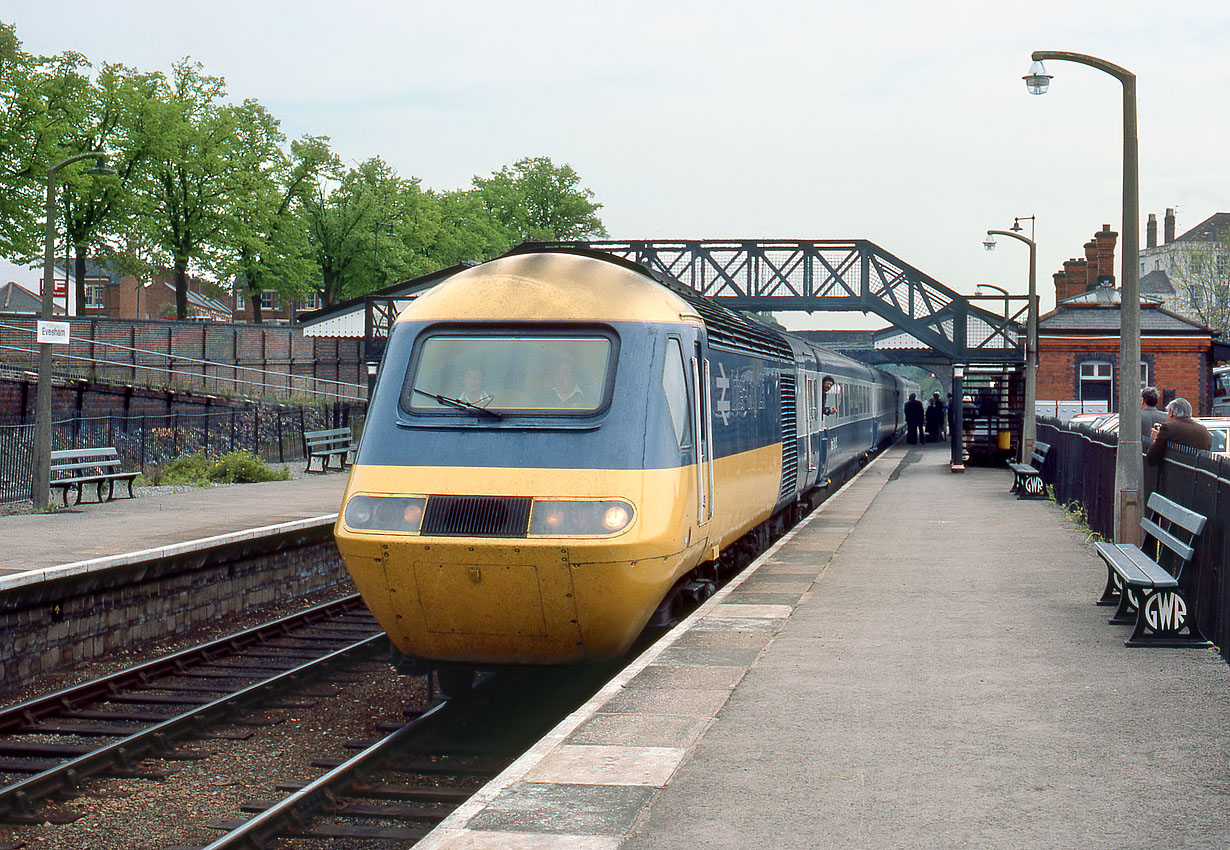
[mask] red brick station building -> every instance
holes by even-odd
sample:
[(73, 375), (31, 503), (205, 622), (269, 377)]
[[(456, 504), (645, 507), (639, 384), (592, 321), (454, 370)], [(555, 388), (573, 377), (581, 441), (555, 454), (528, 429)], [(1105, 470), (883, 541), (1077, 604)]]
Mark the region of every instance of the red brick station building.
[[(1117, 234), (1106, 224), (1084, 247), (1084, 257), (1065, 261), (1063, 270), (1054, 274), (1057, 308), (1039, 318), (1037, 394), (1038, 400), (1106, 400), (1112, 412), (1119, 404), (1114, 394), (1119, 366), (1120, 293), (1115, 287), (1113, 267)], [(1195, 320), (1164, 308), (1165, 293), (1150, 293), (1144, 283), (1141, 294), (1141, 383), (1157, 387), (1165, 403), (1178, 396), (1190, 400), (1198, 415), (1208, 415), (1212, 401), (1212, 367), (1215, 361), (1227, 359), (1230, 347), (1215, 340), (1219, 333)]]

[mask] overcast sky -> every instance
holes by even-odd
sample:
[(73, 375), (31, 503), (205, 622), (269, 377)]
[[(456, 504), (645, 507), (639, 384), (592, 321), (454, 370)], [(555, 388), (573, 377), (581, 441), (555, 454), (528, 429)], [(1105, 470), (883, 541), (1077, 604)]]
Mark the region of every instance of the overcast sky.
[(1176, 207), (1179, 233), (1230, 207), (1230, 8), (1226, 0), (1187, 0), (1170, 8), (1158, 0), (1070, 0), (1066, 3), (862, 2), (623, 0), (617, 3), (549, 2), (283, 2), (215, 0), (207, 4), (0, 0), (0, 20), (14, 24), (26, 50), (44, 55), (76, 50), (90, 58), (161, 71), (188, 55), (227, 80), (232, 98), (256, 98), (280, 119), (286, 136), (325, 135), (350, 164), (378, 154), (429, 188), (452, 190), (523, 157), (544, 155), (573, 166), (604, 208), (599, 212), (612, 238), (867, 238), (952, 288), (969, 294), (979, 280), (1026, 292), (1027, 248), (1004, 239), (993, 254), (980, 247), (987, 228), (1009, 228), (1015, 216), (1037, 215), (1039, 289), (1045, 309), (1054, 304), (1052, 276), (1105, 223), (1121, 228), (1122, 89), (1115, 78), (1076, 63), (1047, 63), (1054, 80), (1046, 97), (1029, 96), (1021, 79), (1034, 48), (1095, 54), (1138, 75), (1142, 246), (1146, 214)]

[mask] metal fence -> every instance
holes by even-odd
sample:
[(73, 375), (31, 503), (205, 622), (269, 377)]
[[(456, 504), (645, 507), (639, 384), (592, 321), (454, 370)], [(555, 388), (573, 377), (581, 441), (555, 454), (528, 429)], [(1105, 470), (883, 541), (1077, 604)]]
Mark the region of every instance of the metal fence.
[[(1230, 581), (1226, 580), (1230, 547), (1230, 460), (1172, 444), (1161, 466), (1145, 465), (1143, 501), (1155, 491), (1209, 518), (1192, 560), (1184, 570), (1185, 591), (1195, 598), (1199, 628), (1218, 648), (1223, 657), (1230, 661)], [(1063, 504), (1080, 503), (1085, 509), (1091, 529), (1108, 540), (1112, 538), (1115, 489), (1115, 435), (1091, 430), (1084, 426), (1065, 426), (1057, 420), (1039, 418), (1038, 439), (1052, 444), (1041, 474), (1045, 483), (1052, 487), (1056, 500)]]
[[(297, 407), (262, 405), (205, 412), (185, 412), (160, 415), (109, 415), (68, 419), (52, 423), (52, 450), (115, 446), (126, 469), (147, 471), (181, 456), (198, 452), (216, 456), (246, 449), (270, 463), (282, 464), (306, 458), (304, 432), (328, 428), (361, 426), (362, 408), (337, 403), (325, 406)], [(29, 499), (33, 466), (34, 424), (0, 425), (0, 504)]]

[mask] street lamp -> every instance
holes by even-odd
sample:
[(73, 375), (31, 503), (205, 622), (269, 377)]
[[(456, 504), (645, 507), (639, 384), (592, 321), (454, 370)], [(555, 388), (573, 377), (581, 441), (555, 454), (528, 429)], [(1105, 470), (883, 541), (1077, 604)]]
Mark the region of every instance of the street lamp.
[(1027, 244), (1029, 249), (1029, 277), (1027, 326), (1025, 360), (1025, 396), (1023, 410), (1020, 463), (1025, 463), (1032, 454), (1036, 436), (1036, 388), (1037, 382), (1038, 348), (1036, 277), (1036, 244), (1033, 239), (1027, 238), (1015, 231), (1020, 229), (1018, 218), (1009, 231), (989, 230), (983, 243), (987, 250), (993, 250), (995, 245), (994, 235), (1010, 237)]
[[(976, 286), (976, 294), (981, 294), (977, 290), (984, 287), (998, 291), (1004, 296), (1004, 315), (1005, 319), (1009, 318), (1010, 310), (1009, 302), (1010, 294), (1005, 288), (989, 283), (977, 283)], [(987, 250), (993, 250), (993, 243)]]
[(1031, 55), (1033, 63), (1024, 79), (1030, 94), (1044, 94), (1052, 78), (1041, 63), (1046, 60), (1071, 61), (1098, 69), (1118, 79), (1123, 89), (1123, 187), (1119, 378), (1119, 429), (1116, 456), (1115, 486), (1118, 496), (1114, 504), (1114, 538), (1116, 542), (1139, 542), (1139, 524), (1143, 470), (1140, 433), (1139, 376), (1141, 357), (1139, 283), (1139, 216), (1138, 153), (1135, 75), (1123, 68), (1093, 56), (1061, 51), (1034, 51)]
[(378, 239), (381, 227), (387, 228), (386, 237), (394, 237), (397, 235), (392, 225), (381, 221), (376, 221), (373, 226), (374, 230), (373, 261), (372, 291), (378, 290)]
[[(34, 466), (31, 488), (31, 500), (37, 510), (45, 509), (49, 503), (50, 485), (51, 420), (53, 390), (51, 383), (52, 343), (40, 341), (34, 441)], [(101, 150), (73, 155), (58, 162), (48, 170), (45, 201), (45, 231), (43, 287), (40, 317), (41, 321), (49, 321), (53, 317), (54, 289), (55, 195), (56, 176), (61, 168), (87, 158), (96, 158), (96, 166), (86, 173), (97, 174), (115, 173), (104, 166), (107, 154)]]

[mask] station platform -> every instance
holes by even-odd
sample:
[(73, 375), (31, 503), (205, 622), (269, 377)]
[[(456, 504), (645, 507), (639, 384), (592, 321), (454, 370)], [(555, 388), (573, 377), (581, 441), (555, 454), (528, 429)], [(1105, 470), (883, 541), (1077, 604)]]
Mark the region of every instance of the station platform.
[(1230, 667), (1211, 650), (1126, 648), (1129, 627), (1107, 625), (1108, 609), (1095, 606), (1106, 572), (1081, 530), (1048, 501), (1022, 501), (1009, 494), (1009, 471), (971, 468), (963, 476), (950, 473), (947, 446), (898, 446), (886, 452), (809, 518), (415, 846), (432, 850), (657, 850), (661, 848), (1117, 848), (1230, 846)]
[[(21, 514), (0, 517), (0, 582), (20, 574), (46, 574), (64, 568), (83, 568), (118, 559), (150, 558), (169, 548), (183, 548), (219, 537), (261, 533), (262, 528), (294, 522), (326, 519), (338, 512), (348, 475), (335, 472), (289, 480), (208, 488), (138, 488), (136, 499), (120, 498), (100, 503), (89, 502), (48, 513)], [(37, 575), (24, 575), (23, 580), (37, 580)]]

